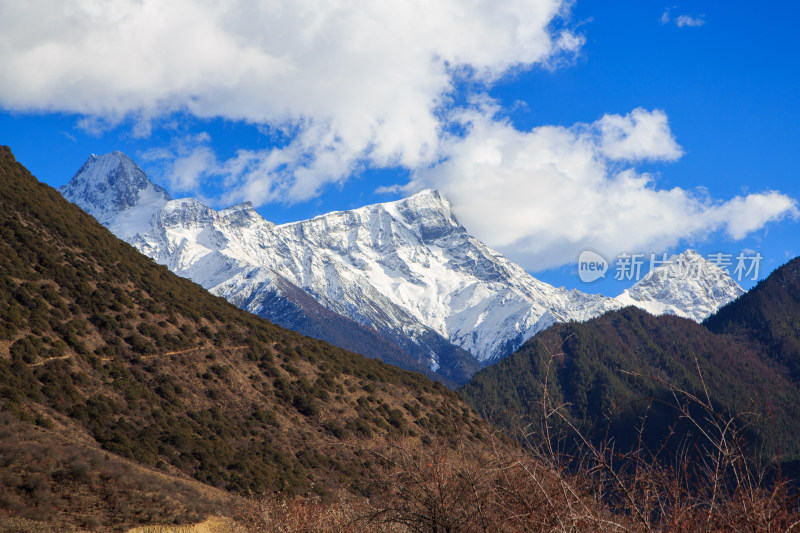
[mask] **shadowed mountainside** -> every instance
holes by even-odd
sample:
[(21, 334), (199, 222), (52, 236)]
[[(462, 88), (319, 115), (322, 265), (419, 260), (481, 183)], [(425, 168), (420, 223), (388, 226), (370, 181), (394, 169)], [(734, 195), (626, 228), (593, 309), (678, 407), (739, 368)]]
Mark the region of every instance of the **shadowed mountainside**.
[(674, 393), (679, 389), (708, 400), (720, 412), (736, 415), (750, 424), (746, 434), (753, 448), (770, 460), (794, 458), (800, 454), (800, 392), (781, 369), (733, 338), (716, 335), (705, 327), (689, 320), (669, 316), (655, 317), (634, 308), (626, 308), (586, 322), (557, 325), (537, 335), (510, 357), (480, 372), (461, 389), (462, 394), (475, 408), (509, 427), (539, 426), (543, 418), (542, 398), (545, 384), (552, 405), (565, 404), (565, 419), (577, 429), (596, 442), (609, 438), (622, 450), (637, 445), (639, 436), (636, 430), (645, 418), (643, 437), (646, 445), (655, 450), (675, 426), (671, 447), (675, 451), (694, 429), (681, 424), (680, 399), (686, 395)]
[(722, 308), (703, 323), (707, 328), (716, 333), (727, 335), (767, 358), (786, 371), (795, 384), (800, 384), (800, 258), (795, 258), (779, 268), (734, 302)]

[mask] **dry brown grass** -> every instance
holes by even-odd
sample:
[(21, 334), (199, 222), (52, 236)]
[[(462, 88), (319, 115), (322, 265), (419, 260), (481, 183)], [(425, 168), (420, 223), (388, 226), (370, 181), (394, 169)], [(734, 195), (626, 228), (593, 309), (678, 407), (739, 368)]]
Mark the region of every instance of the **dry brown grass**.
[(136, 527), (128, 531), (128, 533), (235, 533), (234, 527), (230, 521), (223, 518), (214, 516), (207, 519), (200, 523), (187, 525), (156, 525)]
[(280, 495), (252, 500), (240, 508), (235, 518), (228, 520), (233, 533), (356, 533), (364, 531), (394, 531), (370, 519), (373, 508), (366, 499), (354, 497), (347, 493), (342, 493), (334, 502), (322, 503), (318, 498), (285, 497)]

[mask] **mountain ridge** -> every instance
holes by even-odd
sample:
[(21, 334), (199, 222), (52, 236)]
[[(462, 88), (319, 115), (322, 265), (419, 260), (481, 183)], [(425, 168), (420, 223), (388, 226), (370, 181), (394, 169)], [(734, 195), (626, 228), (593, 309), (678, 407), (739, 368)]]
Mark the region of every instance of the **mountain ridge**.
[[(630, 304), (698, 319), (741, 293), (741, 288), (729, 278), (710, 291), (707, 284), (665, 275), (671, 291), (698, 291), (698, 298), (661, 293), (653, 287), (655, 275), (641, 280), (619, 299), (556, 288), (540, 281), (470, 235), (457, 221), (448, 201), (436, 191), (426, 190), (401, 200), (320, 215), (309, 220), (276, 225), (266, 221), (246, 202), (217, 212), (192, 199), (170, 200), (153, 210), (163, 199), (124, 208), (106, 225), (145, 254), (179, 274), (191, 278), (218, 295), (246, 300), (244, 293), (259, 290), (251, 281), (256, 268), (264, 278), (281, 278), (311, 295), (321, 306), (371, 329), (406, 351), (417, 362), (462, 384), (478, 367), (490, 364), (517, 349), (527, 338), (557, 322), (584, 320)], [(91, 202), (91, 197), (75, 195), (68, 185), (60, 189), (66, 198), (82, 206)], [(441, 348), (446, 347), (457, 368), (438, 360)], [(663, 300), (646, 300), (648, 284)], [(705, 265), (701, 270), (706, 273), (714, 271)], [(224, 221), (235, 216), (235, 225)]]

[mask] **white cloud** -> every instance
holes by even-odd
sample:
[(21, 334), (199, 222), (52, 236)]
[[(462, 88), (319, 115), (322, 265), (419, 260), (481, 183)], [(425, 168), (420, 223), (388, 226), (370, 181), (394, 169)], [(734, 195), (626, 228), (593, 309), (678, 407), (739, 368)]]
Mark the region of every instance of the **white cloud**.
[(442, 124), (439, 116), (458, 77), (465, 76), (480, 83), (490, 83), (511, 69), (537, 64), (552, 66), (562, 55), (577, 52), (584, 40), (553, 25), (572, 2), (566, 0), (406, 0), (399, 2), (378, 0), (69, 0), (27, 0), (23, 2), (0, 2), (0, 59), (5, 69), (0, 91), (0, 107), (12, 110), (66, 111), (86, 115), (81, 125), (97, 134), (125, 117), (138, 121), (133, 135), (148, 136), (150, 121), (177, 111), (201, 117), (221, 117), (290, 130), (292, 141), (283, 149), (244, 152), (220, 167), (182, 174), (184, 187), (205, 175), (229, 170), (230, 198), (266, 201), (278, 198), (296, 202), (314, 196), (325, 184), (340, 181), (363, 160), (375, 166), (400, 165), (410, 168), (429, 163), (437, 151)]
[(606, 115), (591, 126), (597, 130), (597, 136), (600, 141), (600, 148), (605, 157), (611, 160), (659, 160), (670, 161), (678, 159), (682, 154), (682, 150), (675, 140), (668, 125), (667, 115), (662, 111), (656, 110), (651, 112), (641, 108), (637, 108), (627, 115)]
[(199, 187), (199, 183), (201, 179), (206, 173), (208, 168), (216, 164), (216, 158), (212, 150), (208, 147), (203, 147), (194, 150), (186, 156), (176, 159), (171, 166), (171, 172), (166, 176), (169, 182), (172, 190), (181, 191), (196, 191)]
[(673, 22), (680, 28), (687, 27), (698, 27), (703, 26), (706, 22), (704, 18), (706, 15), (695, 16), (684, 14), (673, 18), (670, 13), (670, 9), (668, 6), (662, 14), (660, 18), (661, 25), (664, 25)]
[(676, 25), (680, 28), (685, 27), (699, 27), (705, 24), (704, 16), (696, 17), (688, 15), (679, 15), (675, 20)]
[[(639, 109), (569, 128), (546, 126), (523, 132), (497, 117), (490, 101), (467, 109), (453, 109), (449, 99), (461, 78), (487, 86), (511, 71), (536, 65), (552, 69), (581, 48), (584, 37), (556, 27), (570, 0), (271, 0), (28, 0), (0, 2), (0, 60), (4, 66), (0, 107), (17, 111), (59, 111), (82, 114), (80, 126), (99, 135), (125, 117), (135, 120), (134, 135), (148, 136), (152, 122), (175, 116), (222, 117), (285, 132), (287, 142), (276, 149), (240, 150), (233, 158), (219, 160), (207, 135), (178, 138), (173, 145), (142, 154), (157, 165), (173, 190), (199, 196), (207, 179), (226, 191), (216, 204), (296, 202), (314, 197), (328, 184), (341, 183), (363, 166), (402, 166), (415, 172), (410, 188), (434, 185), (449, 197), (463, 223), (481, 238), (533, 271), (573, 261), (580, 247), (592, 247), (610, 255), (625, 249), (664, 250), (682, 239), (700, 237), (718, 229), (737, 239), (784, 215), (796, 215), (795, 201), (777, 192), (752, 194), (722, 203), (695, 191), (658, 188), (653, 177), (636, 169), (637, 161), (675, 161), (683, 152), (671, 133), (665, 112)], [(444, 133), (452, 120), (468, 126), (466, 137), (449, 137)], [(673, 20), (680, 26), (698, 25), (704, 20), (683, 15)], [(661, 21), (672, 20), (668, 9)]]
[(636, 170), (635, 163), (647, 160), (675, 160), (681, 153), (662, 112), (637, 109), (627, 115), (607, 115), (592, 124), (579, 124), (569, 128), (543, 125), (525, 133), (494, 117), (495, 108), (486, 105), (460, 115), (469, 132), (462, 138), (452, 138), (443, 145), (444, 163), (416, 173), (409, 189), (437, 187), (449, 198), (460, 221), (474, 234), (533, 272), (573, 262), (581, 249), (595, 249), (611, 257), (622, 251), (659, 252), (688, 239), (701, 239), (716, 231), (723, 231), (736, 240), (774, 220), (798, 214), (795, 200), (777, 192), (753, 194), (724, 201), (712, 200), (701, 191), (658, 188), (653, 176)]
[(766, 223), (774, 221), (786, 214), (797, 216), (796, 201), (776, 191), (768, 191), (764, 193), (750, 194), (745, 197), (738, 196), (723, 204), (716, 207), (711, 213), (712, 223), (724, 225), (729, 236), (734, 239), (742, 239), (752, 232), (761, 229)]
[(157, 180), (167, 185), (170, 190), (176, 193), (191, 193), (197, 196), (202, 196), (203, 181), (219, 166), (216, 156), (211, 147), (211, 137), (205, 131), (200, 133), (173, 137), (172, 141), (169, 146), (162, 146), (151, 148), (136, 155), (138, 160), (156, 167), (159, 171)]

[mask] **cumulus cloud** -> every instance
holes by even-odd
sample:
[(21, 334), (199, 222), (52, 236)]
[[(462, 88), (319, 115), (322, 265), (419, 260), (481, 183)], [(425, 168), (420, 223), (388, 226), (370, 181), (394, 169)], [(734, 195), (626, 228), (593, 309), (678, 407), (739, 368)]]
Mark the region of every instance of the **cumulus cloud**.
[(457, 217), (471, 232), (528, 269), (535, 271), (573, 262), (581, 249), (595, 249), (611, 257), (622, 251), (658, 252), (673, 247), (685, 239), (701, 239), (716, 231), (724, 231), (736, 240), (784, 216), (798, 216), (795, 200), (773, 190), (722, 201), (710, 199), (703, 191), (658, 188), (654, 177), (635, 168), (637, 163), (650, 160), (674, 161), (681, 153), (663, 112), (637, 109), (626, 115), (606, 115), (593, 123), (570, 127), (542, 126), (529, 131), (519, 131), (508, 122), (496, 119), (494, 107), (484, 105), (463, 113), (460, 118), (469, 131), (465, 136), (450, 138), (443, 146), (444, 161), (437, 166), (416, 172), (408, 189), (438, 188), (451, 200)]
[[(5, 69), (0, 91), (0, 106), (12, 110), (67, 111), (86, 115), (83, 125), (96, 132), (126, 117), (137, 120), (136, 135), (148, 135), (150, 120), (175, 112), (264, 124), (290, 132), (291, 143), (278, 149), (244, 152), (220, 169), (208, 168), (206, 174), (229, 170), (230, 199), (257, 194), (256, 202), (278, 198), (299, 202), (313, 196), (327, 183), (340, 181), (363, 160), (374, 166), (401, 165), (410, 168), (429, 163), (437, 150), (441, 127), (441, 111), (459, 78), (487, 84), (514, 68), (554, 64), (561, 55), (578, 51), (583, 38), (553, 25), (568, 7), (569, 0), (405, 0), (399, 3), (376, 0), (129, 0), (30, 0), (0, 3), (0, 59)], [(191, 156), (194, 162), (211, 159), (202, 154)], [(183, 175), (191, 182), (189, 169)]]
[(662, 110), (648, 111), (641, 108), (637, 108), (627, 115), (605, 115), (590, 127), (596, 130), (595, 137), (600, 140), (600, 149), (606, 158), (612, 160), (661, 160), (670, 161), (678, 159), (682, 154), (682, 150), (675, 140), (668, 125), (667, 115)]

